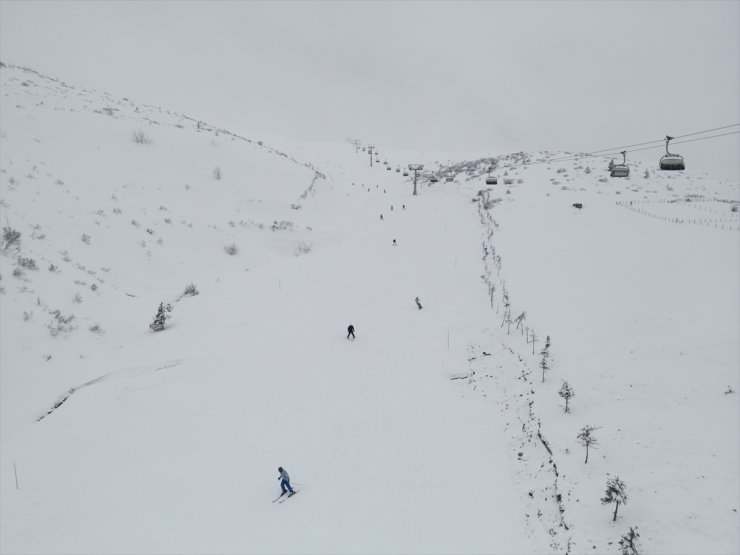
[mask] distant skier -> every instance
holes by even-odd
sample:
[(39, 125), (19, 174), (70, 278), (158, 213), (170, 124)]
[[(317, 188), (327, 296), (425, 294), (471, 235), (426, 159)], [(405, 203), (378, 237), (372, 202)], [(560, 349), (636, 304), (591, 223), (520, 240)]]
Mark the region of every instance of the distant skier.
[(394, 209), (393, 205), (391, 205), (390, 208), (391, 211), (395, 210)]
[(393, 243), (392, 243), (394, 247), (397, 246), (397, 242), (396, 239), (393, 239)]
[(402, 206), (403, 211), (404, 210), (406, 209), (405, 204), (402, 205)]
[(415, 298), (415, 302), (418, 308), (419, 309), (421, 310), (422, 309), (422, 305), (421, 305), (419, 297), (418, 296)]
[(380, 215), (380, 219), (381, 221), (384, 220), (382, 212)]
[(284, 495), (289, 492), (291, 496), (295, 493), (290, 484), (290, 478), (286, 470), (279, 466), (278, 471), (280, 474), (278, 479), (280, 482), (282, 493), (281, 495)]
[(350, 324), (347, 329), (348, 333), (347, 335), (347, 339), (350, 339), (350, 335), (353, 341), (355, 338), (354, 327), (352, 324)]

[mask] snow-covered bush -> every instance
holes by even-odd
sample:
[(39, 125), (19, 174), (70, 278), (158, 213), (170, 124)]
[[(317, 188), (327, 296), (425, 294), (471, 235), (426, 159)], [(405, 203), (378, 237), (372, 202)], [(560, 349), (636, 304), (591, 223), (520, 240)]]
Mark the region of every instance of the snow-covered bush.
[(639, 555), (637, 543), (637, 538), (639, 538), (638, 527), (630, 527), (629, 531), (623, 535), (618, 543), (621, 550), (621, 555)]
[(165, 305), (164, 303), (160, 303), (157, 313), (154, 318), (153, 322), (149, 326), (152, 330), (156, 332), (164, 330), (166, 321), (170, 316), (168, 313), (172, 311), (172, 308), (170, 304)]
[(99, 334), (103, 335), (104, 331), (100, 325), (96, 323), (95, 324), (89, 327), (89, 331), (93, 333)]
[(605, 495), (601, 499), (602, 504), (607, 504), (614, 503), (616, 504), (613, 516), (613, 521), (616, 520), (618, 508), (620, 504), (626, 505), (627, 499), (626, 486), (617, 475), (607, 481)]
[(3, 252), (12, 246), (19, 247), (20, 243), (21, 232), (18, 231), (10, 227), (7, 226), (2, 228), (3, 247), (2, 248)]
[(78, 293), (76, 293), (73, 299), (73, 302), (78, 304), (82, 302), (82, 296)]
[(236, 255), (238, 253), (238, 249), (236, 245), (232, 243), (233, 244), (225, 245), (224, 249), (226, 253), (232, 256)]
[(90, 235), (86, 234), (82, 234), (81, 239), (85, 244), (89, 245), (90, 243), (91, 238)]
[(37, 270), (37, 268), (35, 260), (31, 258), (19, 257), (18, 256), (17, 261), (18, 265), (26, 269), (33, 270)]

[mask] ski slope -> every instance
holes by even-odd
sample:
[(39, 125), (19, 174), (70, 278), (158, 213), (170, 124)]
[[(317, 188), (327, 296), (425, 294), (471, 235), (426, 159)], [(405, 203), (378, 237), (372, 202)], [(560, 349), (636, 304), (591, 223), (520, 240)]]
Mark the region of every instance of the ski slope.
[[(596, 162), (577, 161), (511, 170), (522, 183), (491, 187), (492, 208), (483, 208), (481, 174), (456, 174), (454, 182), (422, 183), (415, 198), (409, 182), (348, 144), (305, 145), (223, 129), (184, 115), (66, 84), (18, 67), (1, 68), (0, 218), (22, 233), (20, 247), (4, 250), (0, 265), (0, 552), (11, 553), (617, 553), (619, 536), (638, 525), (641, 544), (650, 553), (734, 553), (738, 551), (738, 396), (738, 349), (738, 251), (738, 184), (690, 172), (644, 177), (636, 167), (630, 180), (597, 180), (605, 175)], [(543, 384), (531, 342), (502, 323), (504, 288), (515, 315), (527, 311), (526, 326), (536, 331), (535, 353), (550, 334), (552, 361)], [(600, 505), (607, 477), (618, 473), (631, 495), (612, 524), (612, 508)], [(585, 424), (597, 425), (599, 443), (586, 466), (575, 436)], [(300, 494), (280, 504), (277, 466), (285, 466)], [(148, 329), (160, 301), (174, 306), (166, 330), (157, 334)], [(567, 415), (556, 392), (565, 378), (577, 392)], [(76, 327), (49, 334), (58, 308)], [(18, 256), (35, 258), (38, 268), (14, 276)], [(389, 150), (379, 155), (394, 167), (412, 162)], [(132, 131), (145, 130), (153, 142), (135, 145)], [(417, 154), (429, 169), (441, 157)], [(198, 296), (182, 296), (189, 283), (197, 284)], [(350, 322), (356, 327), (356, 341), (344, 338)]]

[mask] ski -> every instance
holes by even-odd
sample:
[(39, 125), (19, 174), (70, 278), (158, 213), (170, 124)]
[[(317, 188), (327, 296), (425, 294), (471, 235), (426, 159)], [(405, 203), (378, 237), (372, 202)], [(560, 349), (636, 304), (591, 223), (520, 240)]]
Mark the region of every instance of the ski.
[(297, 493), (298, 493), (299, 490), (294, 490), (294, 492), (287, 495), (288, 496), (284, 498), (279, 501), (279, 503), (283, 503), (284, 502), (291, 497)]
[(285, 494), (286, 493), (281, 493), (278, 497), (273, 500), (272, 499), (272, 503), (274, 503), (281, 499)]

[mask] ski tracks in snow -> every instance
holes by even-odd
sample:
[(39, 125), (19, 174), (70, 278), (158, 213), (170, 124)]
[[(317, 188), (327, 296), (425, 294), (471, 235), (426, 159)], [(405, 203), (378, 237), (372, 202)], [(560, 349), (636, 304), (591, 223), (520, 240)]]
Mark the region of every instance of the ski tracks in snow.
[(54, 412), (66, 402), (73, 394), (82, 389), (120, 376), (144, 373), (149, 374), (175, 367), (182, 363), (184, 359), (175, 359), (151, 365), (142, 366), (120, 369), (111, 371), (79, 385), (71, 388), (57, 399), (58, 400), (44, 413), (36, 419), (36, 422), (40, 422)]

